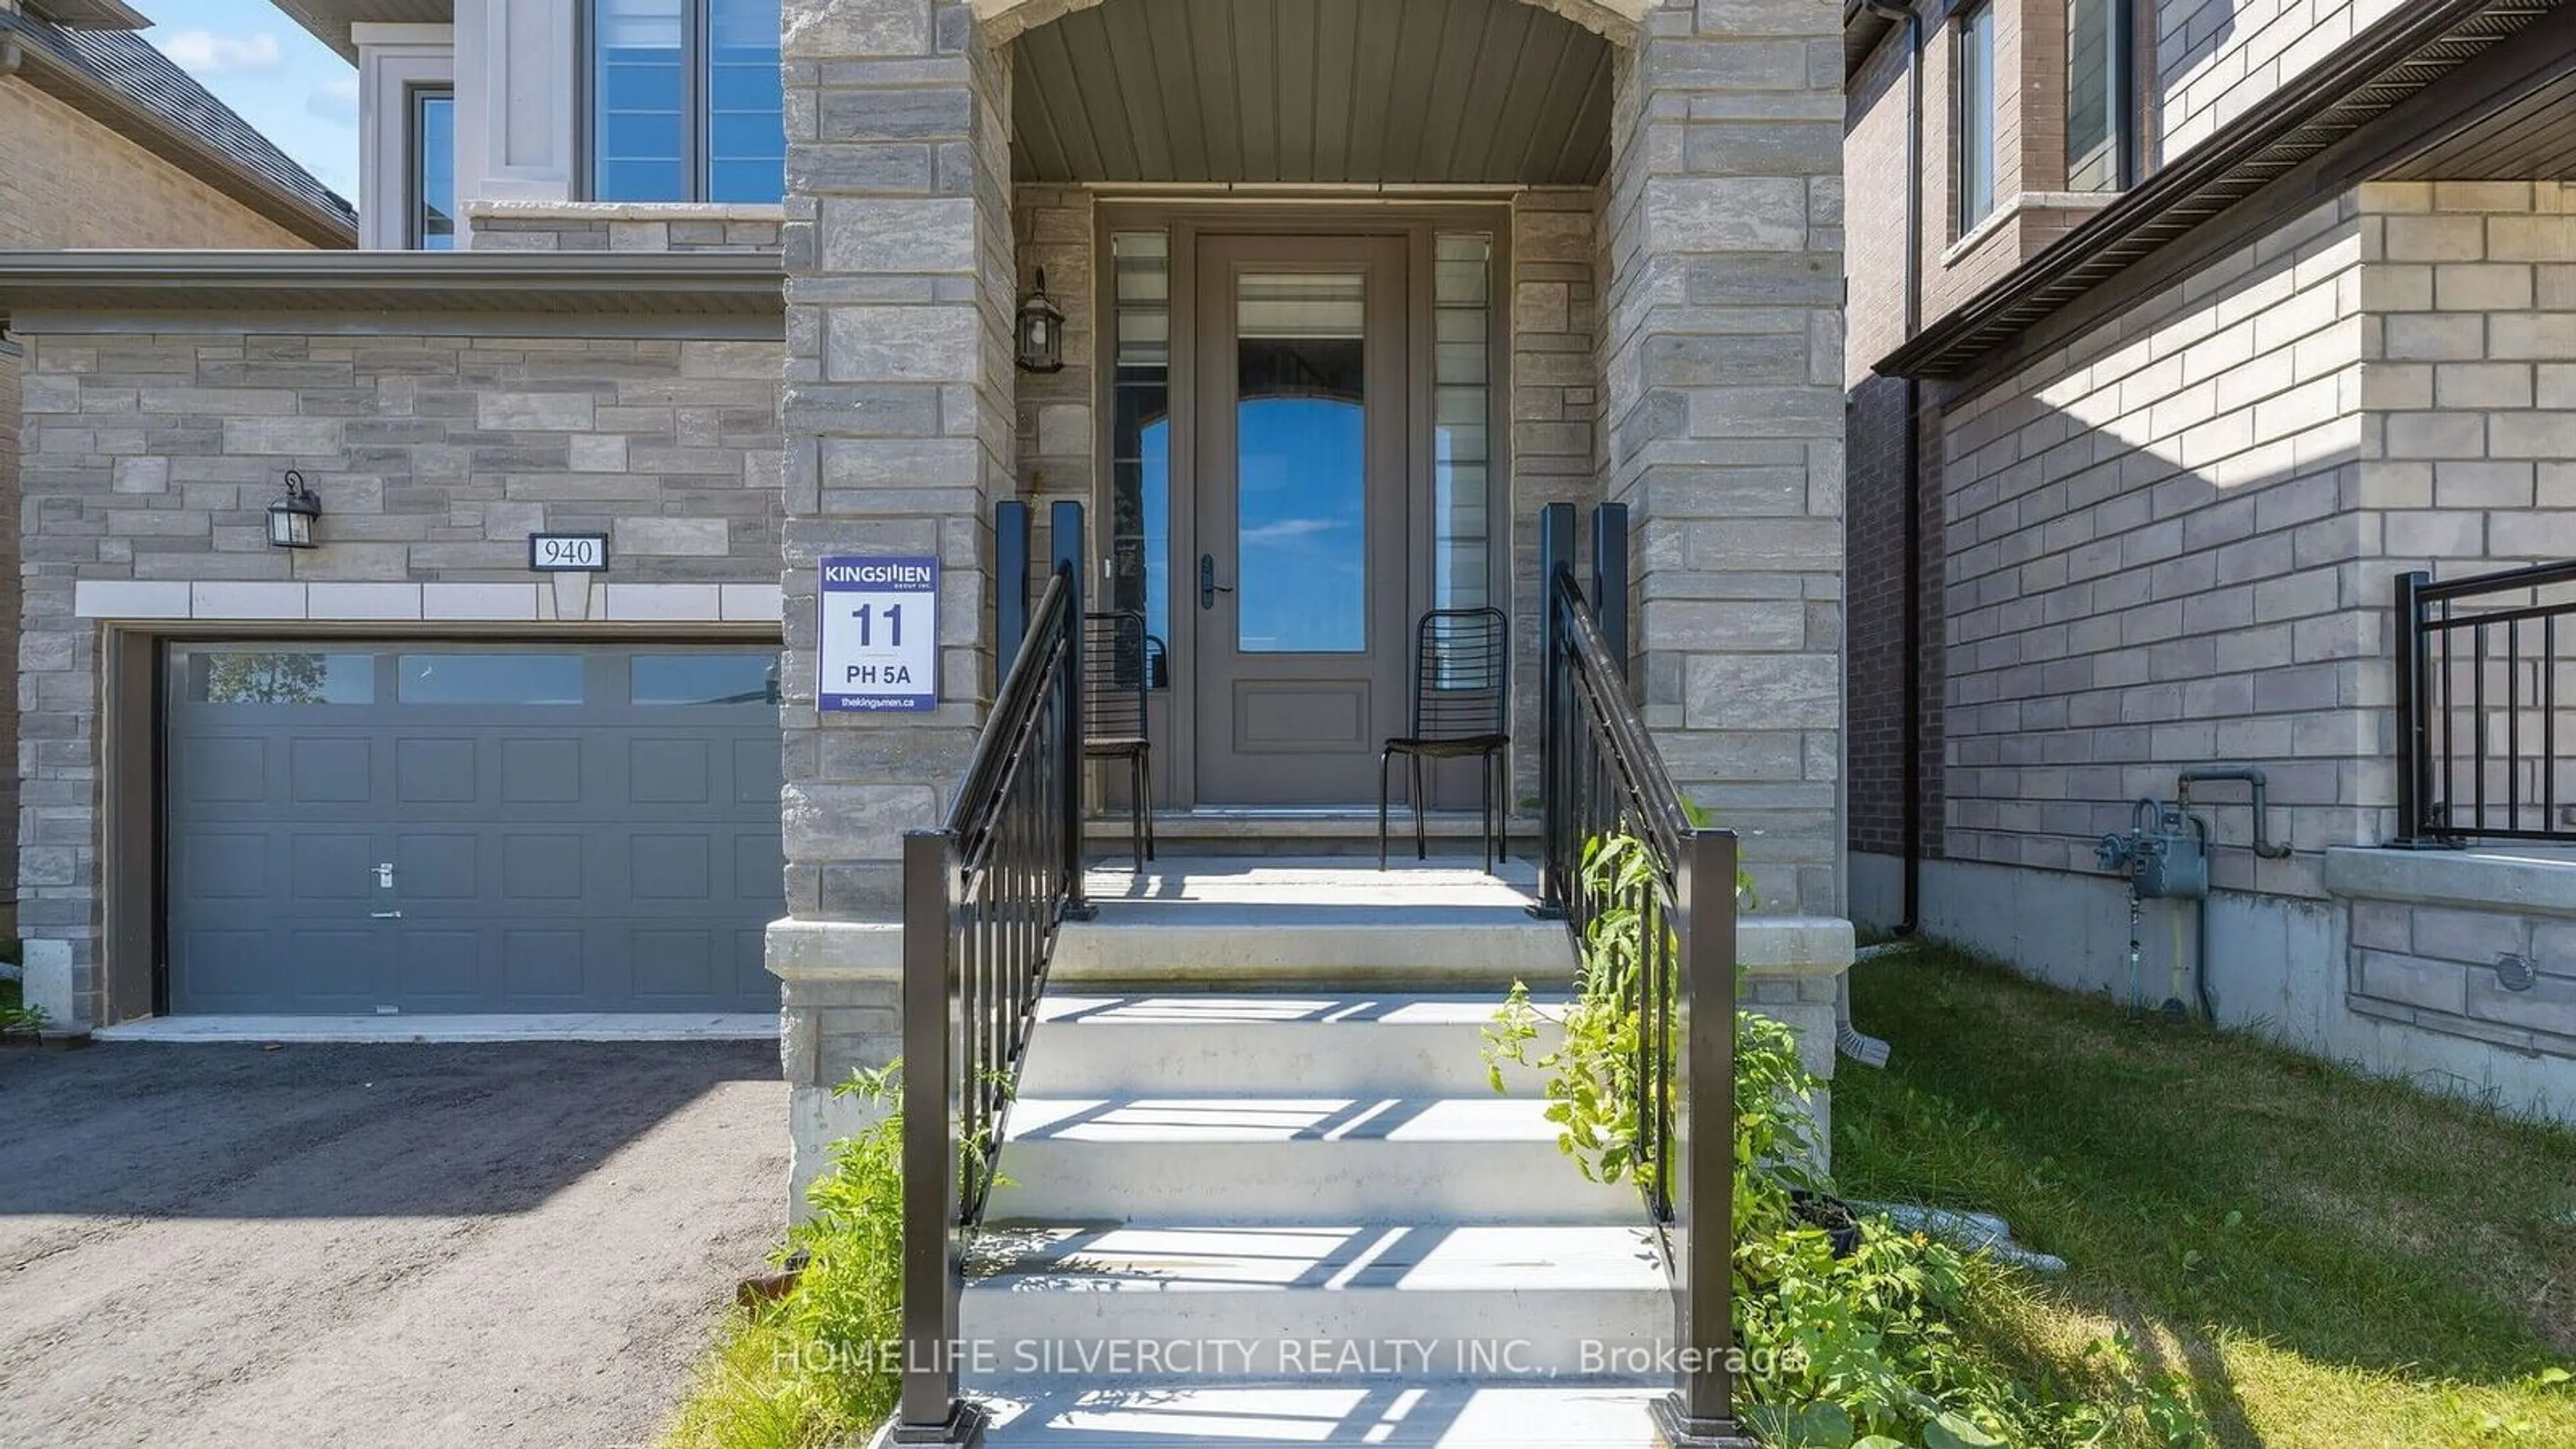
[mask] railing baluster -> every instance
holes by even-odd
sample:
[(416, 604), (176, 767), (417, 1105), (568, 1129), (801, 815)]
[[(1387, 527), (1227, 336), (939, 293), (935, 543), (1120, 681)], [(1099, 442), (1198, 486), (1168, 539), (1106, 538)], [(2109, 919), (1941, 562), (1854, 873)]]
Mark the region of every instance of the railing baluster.
[[(1083, 528), (1079, 504), (1058, 504), (1051, 519), (1059, 554), (1044, 592), (1002, 657), (1002, 675), (991, 712), (941, 828), (906, 833), (902, 860), (903, 1224), (903, 1356), (895, 1443), (966, 1446), (980, 1441), (983, 1413), (960, 1397), (955, 1352), (964, 1229), (980, 1218), (1059, 921), (1082, 908), (1079, 690)], [(1003, 568), (998, 613), (1008, 637), (1014, 580), (1025, 593), (1025, 546), (1013, 570), (1013, 505), (996, 512)]]

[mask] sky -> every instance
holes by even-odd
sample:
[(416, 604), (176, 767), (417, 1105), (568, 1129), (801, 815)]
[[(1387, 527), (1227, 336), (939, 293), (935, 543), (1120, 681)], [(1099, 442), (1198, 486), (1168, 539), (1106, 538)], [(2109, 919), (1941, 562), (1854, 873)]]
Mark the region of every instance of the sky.
[(156, 23), (142, 35), (326, 185), (355, 202), (358, 177), (358, 86), (356, 69), (265, 0), (130, 0), (134, 7)]

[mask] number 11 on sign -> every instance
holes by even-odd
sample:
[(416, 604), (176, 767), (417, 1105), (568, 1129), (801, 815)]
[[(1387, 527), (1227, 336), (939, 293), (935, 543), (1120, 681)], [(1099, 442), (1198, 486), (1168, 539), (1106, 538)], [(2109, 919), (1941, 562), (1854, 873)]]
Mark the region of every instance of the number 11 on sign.
[[(902, 648), (902, 605), (884, 607), (883, 613), (887, 629), (887, 647), (897, 649)], [(858, 628), (858, 643), (861, 648), (871, 647), (872, 621), (871, 616), (877, 607), (872, 604), (863, 606), (853, 612)]]

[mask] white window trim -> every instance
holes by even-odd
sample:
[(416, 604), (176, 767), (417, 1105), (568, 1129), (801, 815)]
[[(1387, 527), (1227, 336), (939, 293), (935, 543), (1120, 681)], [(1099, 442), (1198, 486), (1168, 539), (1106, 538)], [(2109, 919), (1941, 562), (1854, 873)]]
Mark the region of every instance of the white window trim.
[[(444, 25), (362, 23), (352, 27), (352, 38), (359, 48), (361, 157), (359, 244), (366, 249), (403, 250), (409, 247), (412, 92), (424, 88), (455, 88), (454, 28)], [(461, 143), (453, 164), (460, 194), (466, 187)], [(461, 250), (470, 244), (465, 222), (460, 216), (456, 246)]]

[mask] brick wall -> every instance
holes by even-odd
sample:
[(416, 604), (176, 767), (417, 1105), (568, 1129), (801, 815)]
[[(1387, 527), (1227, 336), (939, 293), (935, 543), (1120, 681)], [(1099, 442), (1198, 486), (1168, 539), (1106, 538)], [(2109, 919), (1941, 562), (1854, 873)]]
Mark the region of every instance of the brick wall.
[(88, 247), (306, 248), (309, 244), (183, 170), (20, 79), (0, 79), (0, 187), (0, 250)]
[(2406, 0), (2161, 0), (2156, 9), (2155, 71), (2163, 160), (2168, 163), (2236, 120), (2365, 29), (2401, 9)]
[(1905, 848), (1904, 815), (1906, 704), (1904, 673), (1908, 644), (1904, 614), (1904, 519), (1909, 505), (1918, 513), (1920, 673), (1915, 706), (1922, 732), (1918, 751), (1923, 829), (1917, 848), (1928, 858), (1941, 854), (1944, 631), (1938, 413), (1927, 411), (1918, 424), (1923, 435), (1917, 462), (1927, 481), (1917, 493), (1905, 472), (1906, 385), (1899, 379), (1875, 378), (1852, 390), (1846, 412), (1850, 473), (1845, 521), (1850, 622), (1845, 648), (1850, 722), (1848, 810), (1850, 847), (1856, 851), (1901, 855)]
[(2353, 506), (2359, 485), (2362, 251), (2355, 200), (2325, 206), (2083, 339), (2041, 366), (1954, 401), (1946, 424), (1947, 850), (1966, 859), (2090, 872), (2095, 838), (2126, 826), (2131, 799), (2172, 795), (2178, 767), (2210, 761), (2264, 765), (2271, 772), (2273, 825), (2301, 848), (2292, 860), (2255, 864), (2246, 809), (2213, 807), (2219, 885), (2316, 896), (2321, 846), (2360, 839), (2387, 791), (2384, 666), (2367, 656), (2355, 609), (2365, 539)]
[[(694, 617), (776, 618), (779, 545), (778, 343), (399, 334), (176, 332), (156, 334), (46, 334), (31, 338), (24, 382), (26, 631), (19, 761), (27, 795), (20, 923), (27, 934), (71, 943), (76, 986), (96, 1020), (98, 629), (77, 611), (80, 591), (213, 602), (207, 584), (257, 582), (255, 613), (397, 621), (496, 610), (516, 593), (520, 618), (552, 607), (527, 574), (526, 535), (541, 529), (610, 532), (613, 564), (592, 617), (624, 617), (616, 590), (639, 574), (705, 595)], [(264, 511), (285, 468), (298, 468), (323, 501), (323, 548), (286, 552), (266, 544)]]

